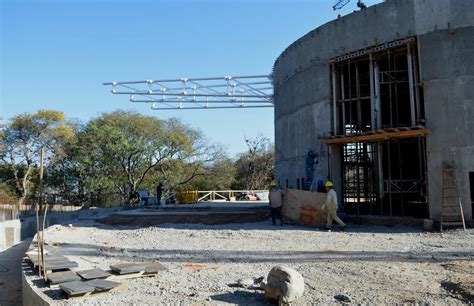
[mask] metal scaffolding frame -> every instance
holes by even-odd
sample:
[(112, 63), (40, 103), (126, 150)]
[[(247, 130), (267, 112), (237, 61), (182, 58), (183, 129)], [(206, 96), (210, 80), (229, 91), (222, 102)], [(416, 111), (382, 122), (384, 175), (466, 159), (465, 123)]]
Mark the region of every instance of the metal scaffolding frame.
[(152, 80), (132, 81), (110, 82), (103, 83), (103, 85), (110, 86), (112, 94), (121, 95), (129, 95), (129, 102), (140, 103), (150, 103), (152, 110), (200, 109), (245, 108), (258, 108), (273, 107), (273, 84), (271, 75), (253, 75), (251, 76), (232, 76), (197, 78), (185, 78)]
[[(392, 215), (415, 214), (419, 216), (426, 214), (419, 209), (427, 205), (426, 196), (427, 182), (426, 173), (426, 149), (424, 135), (430, 131), (422, 126), (424, 121), (416, 41), (413, 37), (350, 53), (331, 60), (333, 135), (326, 138), (328, 144), (341, 145), (342, 155), (343, 197), (347, 207), (354, 213), (374, 213)], [(386, 136), (393, 132), (397, 137)]]

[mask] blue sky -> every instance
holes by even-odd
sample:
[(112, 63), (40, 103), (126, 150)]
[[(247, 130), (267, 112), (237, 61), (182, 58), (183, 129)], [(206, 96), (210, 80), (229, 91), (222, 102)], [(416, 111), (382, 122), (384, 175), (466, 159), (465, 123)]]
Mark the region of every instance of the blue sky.
[[(160, 118), (178, 117), (195, 128), (201, 129), (210, 141), (221, 143), (231, 155), (246, 150), (244, 137), (254, 137), (260, 133), (274, 140), (273, 109), (192, 110), (184, 111), (151, 111), (146, 104), (131, 104), (126, 97), (110, 95), (109, 88), (100, 84), (106, 81), (140, 80), (167, 78), (265, 74), (270, 73), (275, 59), (290, 43), (316, 27), (335, 18), (338, 13), (343, 15), (356, 9), (354, 0), (342, 10), (334, 12), (332, 0), (143, 0), (0, 0), (0, 55), (0, 116), (5, 120), (17, 114), (44, 109), (62, 110), (68, 117), (75, 117), (85, 121), (102, 113), (118, 109), (133, 110)], [(382, 2), (378, 0), (366, 0), (368, 5)]]

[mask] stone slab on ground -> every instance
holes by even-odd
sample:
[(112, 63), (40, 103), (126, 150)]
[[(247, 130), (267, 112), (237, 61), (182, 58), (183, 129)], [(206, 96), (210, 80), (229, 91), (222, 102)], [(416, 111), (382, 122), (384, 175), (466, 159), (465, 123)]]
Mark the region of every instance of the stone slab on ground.
[(47, 278), (50, 284), (53, 285), (69, 282), (76, 281), (80, 281), (81, 279), (75, 272), (69, 271), (62, 271), (64, 272), (59, 272), (51, 273), (47, 274)]
[(121, 283), (107, 280), (99, 279), (94, 279), (85, 282), (87, 285), (95, 288), (95, 290), (100, 291), (108, 291), (118, 287), (122, 285)]
[(69, 296), (77, 296), (89, 293), (92, 293), (95, 289), (95, 287), (89, 285), (85, 282), (81, 281), (72, 281), (74, 282), (70, 282), (59, 284), (60, 289), (64, 291)]
[(145, 269), (141, 266), (135, 263), (124, 263), (120, 264), (110, 265), (111, 270), (119, 274), (126, 274), (143, 272), (144, 270)]
[[(52, 271), (69, 269), (73, 268), (77, 268), (79, 266), (77, 262), (68, 260), (66, 261), (62, 260), (56, 261), (51, 260), (53, 261), (45, 261), (44, 267), (46, 271), (47, 270)], [(39, 262), (39, 267), (42, 268), (43, 266), (42, 262)]]
[(157, 262), (144, 262), (140, 263), (125, 263), (112, 265), (110, 266), (111, 270), (119, 274), (126, 274), (144, 272), (145, 274), (152, 273), (158, 273), (159, 271), (163, 271), (167, 270), (161, 263)]
[(110, 276), (112, 275), (108, 272), (98, 268), (96, 268), (94, 269), (80, 271), (77, 271), (77, 273), (81, 278), (85, 280), (102, 279)]

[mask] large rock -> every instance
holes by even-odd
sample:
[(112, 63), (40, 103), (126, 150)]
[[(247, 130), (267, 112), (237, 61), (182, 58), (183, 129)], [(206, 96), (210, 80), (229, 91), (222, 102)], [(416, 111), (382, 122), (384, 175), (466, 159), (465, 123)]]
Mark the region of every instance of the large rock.
[(281, 305), (292, 303), (298, 300), (303, 295), (304, 291), (304, 279), (301, 274), (291, 268), (279, 266), (275, 266), (269, 273), (266, 281), (262, 282), (262, 288), (264, 289), (266, 298), (272, 300), (276, 300)]

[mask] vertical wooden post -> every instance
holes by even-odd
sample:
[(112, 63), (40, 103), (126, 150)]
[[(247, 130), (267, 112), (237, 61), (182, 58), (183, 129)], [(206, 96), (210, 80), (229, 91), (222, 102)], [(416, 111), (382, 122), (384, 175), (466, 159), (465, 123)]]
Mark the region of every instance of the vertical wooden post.
[[(43, 209), (43, 198), (44, 186), (43, 182), (44, 174), (44, 149), (42, 146), (40, 153), (40, 169), (39, 178), (40, 182), (39, 183), (40, 187), (39, 202), (39, 210), (42, 211)], [(41, 239), (38, 241), (41, 254), (41, 259), (43, 271), (43, 277), (46, 277), (45, 273), (45, 269), (44, 248), (44, 223), (43, 221), (43, 226), (41, 229)], [(39, 267), (39, 270), (41, 270), (41, 267)], [(39, 223), (39, 218), (37, 220)], [(40, 225), (38, 225), (39, 229)], [(41, 277), (41, 273), (40, 271), (40, 275)]]

